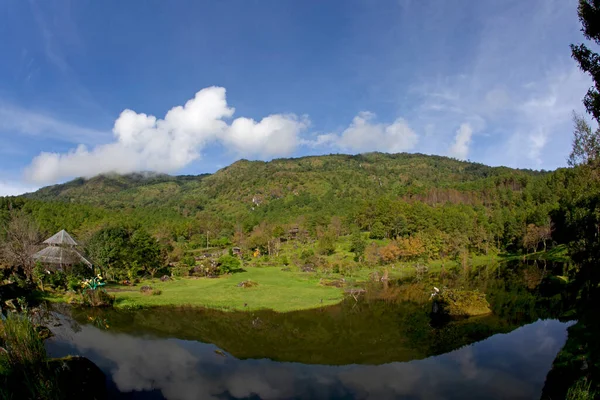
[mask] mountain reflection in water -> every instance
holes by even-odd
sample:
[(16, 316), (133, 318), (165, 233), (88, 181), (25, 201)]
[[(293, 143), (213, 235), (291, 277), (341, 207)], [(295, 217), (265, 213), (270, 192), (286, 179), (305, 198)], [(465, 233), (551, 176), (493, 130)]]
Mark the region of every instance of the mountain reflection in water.
[(88, 357), (107, 374), (112, 398), (187, 399), (224, 398), (299, 399), (388, 399), (395, 398), (440, 399), (488, 398), (539, 399), (545, 378), (554, 358), (566, 340), (568, 324), (553, 320), (541, 320), (519, 328), (507, 334), (498, 334), (476, 343), (442, 355), (408, 362), (395, 362), (379, 365), (361, 365), (331, 366), (272, 361), (268, 359), (237, 359), (229, 354), (219, 354), (215, 345), (186, 340), (157, 338), (149, 336), (115, 333), (90, 325), (78, 325), (61, 315), (62, 325), (53, 329), (56, 335), (46, 343), (51, 356), (78, 354)]

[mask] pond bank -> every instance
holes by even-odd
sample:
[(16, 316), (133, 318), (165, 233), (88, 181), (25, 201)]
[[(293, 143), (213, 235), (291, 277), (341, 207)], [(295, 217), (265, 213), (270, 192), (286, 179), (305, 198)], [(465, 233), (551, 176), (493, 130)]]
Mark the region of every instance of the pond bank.
[[(288, 272), (276, 267), (254, 267), (242, 272), (215, 278), (176, 278), (163, 282), (159, 279), (144, 280), (135, 286), (107, 285), (107, 289), (111, 295), (115, 296), (114, 308), (131, 309), (169, 306), (174, 307), (200, 307), (236, 311), (250, 311), (262, 309), (269, 309), (279, 312), (285, 312), (316, 308), (337, 304), (344, 299), (343, 289), (320, 285), (320, 278), (313, 274)], [(55, 302), (67, 302), (66, 296), (47, 296), (46, 299)], [(139, 290), (145, 286), (149, 286), (160, 294), (154, 295), (150, 292)], [(248, 288), (239, 284), (248, 280), (257, 284)]]

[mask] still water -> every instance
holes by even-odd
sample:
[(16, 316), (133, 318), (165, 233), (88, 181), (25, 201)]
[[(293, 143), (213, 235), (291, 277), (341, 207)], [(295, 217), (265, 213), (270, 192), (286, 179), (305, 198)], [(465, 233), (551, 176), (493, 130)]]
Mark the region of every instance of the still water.
[(164, 309), (131, 311), (58, 309), (55, 314), (58, 319), (51, 327), (55, 336), (45, 342), (50, 356), (82, 355), (96, 363), (107, 376), (110, 398), (137, 399), (389, 399), (539, 399), (552, 362), (566, 341), (569, 323), (553, 319), (551, 309), (559, 307), (559, 300), (549, 301), (510, 272), (508, 280), (472, 280), (470, 286), (486, 286), (494, 314), (438, 324), (430, 320), (428, 303), (414, 297), (428, 284), (401, 285), (391, 294), (369, 298), (357, 303), (352, 300), (339, 305), (322, 309), (281, 314), (265, 311), (240, 313), (195, 309)]

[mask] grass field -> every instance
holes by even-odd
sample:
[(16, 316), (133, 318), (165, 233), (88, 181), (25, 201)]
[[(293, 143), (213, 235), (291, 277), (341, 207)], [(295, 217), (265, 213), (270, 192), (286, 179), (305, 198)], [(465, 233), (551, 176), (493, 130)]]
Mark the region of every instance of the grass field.
[[(106, 288), (116, 297), (115, 307), (121, 307), (184, 306), (198, 306), (234, 310), (253, 310), (266, 308), (281, 312), (312, 308), (339, 303), (343, 297), (343, 292), (340, 288), (320, 286), (318, 278), (305, 274), (293, 272), (286, 272), (276, 267), (267, 267), (263, 268), (250, 268), (246, 271), (216, 278), (178, 278), (166, 282), (146, 280), (134, 287), (114, 286)], [(142, 294), (139, 289), (143, 284), (162, 291), (161, 295), (152, 295)], [(255, 281), (258, 286), (245, 288), (236, 286), (241, 282), (247, 280)]]

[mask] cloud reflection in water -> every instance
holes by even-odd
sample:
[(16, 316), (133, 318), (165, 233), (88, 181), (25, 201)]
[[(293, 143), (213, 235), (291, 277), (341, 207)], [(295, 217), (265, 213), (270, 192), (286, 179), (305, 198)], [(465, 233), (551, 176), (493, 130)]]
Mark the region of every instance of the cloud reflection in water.
[(223, 356), (215, 353), (216, 346), (199, 342), (134, 336), (101, 330), (91, 325), (82, 326), (80, 331), (74, 333), (66, 323), (55, 330), (56, 336), (46, 343), (52, 356), (61, 356), (74, 353), (88, 357), (98, 365), (114, 383), (120, 392), (141, 392), (135, 398), (149, 397), (149, 391), (171, 400), (189, 400), (218, 398), (305, 399), (392, 399), (396, 398), (429, 399), (496, 398), (527, 399), (539, 398), (545, 377), (555, 356), (565, 342), (568, 324), (547, 320), (524, 326), (508, 334), (497, 334), (485, 340), (443, 355), (409, 362), (378, 365), (361, 365), (333, 366), (275, 362), (267, 359), (255, 360), (239, 360), (229, 355)]

